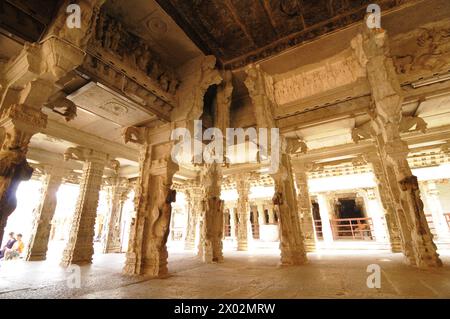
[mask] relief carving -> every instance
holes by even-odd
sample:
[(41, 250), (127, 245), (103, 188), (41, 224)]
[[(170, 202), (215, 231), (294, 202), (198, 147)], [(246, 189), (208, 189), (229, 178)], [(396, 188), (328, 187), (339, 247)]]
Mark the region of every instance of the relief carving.
[(430, 71), (441, 70), (450, 63), (450, 28), (441, 28), (436, 27), (432, 28), (422, 28), (419, 35), (415, 39), (415, 44), (414, 51), (407, 55), (400, 55), (394, 56), (394, 61), (397, 73), (404, 74), (421, 69)]
[(124, 142), (126, 143), (130, 142), (138, 144), (144, 144), (146, 138), (145, 135), (146, 129), (141, 127), (136, 127), (132, 126), (124, 129), (123, 134)]
[(142, 72), (161, 88), (165, 92), (174, 95), (180, 83), (176, 76), (175, 72), (166, 65), (155, 52), (153, 52), (149, 46), (144, 40), (133, 34), (125, 29), (120, 21), (109, 15), (103, 12), (98, 15), (94, 43), (98, 46), (109, 52), (125, 63)]
[[(349, 84), (356, 82), (360, 78), (365, 77), (365, 71), (358, 60), (355, 57), (351, 56), (339, 61), (326, 63), (325, 65), (314, 69), (310, 71), (304, 71), (298, 70), (295, 75), (277, 80), (274, 84), (274, 89), (275, 101), (280, 105), (286, 104), (295, 101), (299, 100)], [(279, 75), (276, 77), (283, 77), (283, 75)]]

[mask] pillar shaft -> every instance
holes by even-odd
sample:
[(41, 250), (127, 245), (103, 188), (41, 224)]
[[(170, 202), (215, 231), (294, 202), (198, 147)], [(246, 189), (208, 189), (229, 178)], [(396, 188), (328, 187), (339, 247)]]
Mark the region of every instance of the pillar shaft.
[(93, 243), (95, 230), (95, 219), (96, 221), (99, 193), (101, 188), (103, 172), (107, 158), (106, 154), (100, 153), (93, 150), (83, 149), (79, 148), (76, 159), (84, 159), (83, 174), (80, 186), (80, 191), (73, 218), (68, 242), (63, 254), (61, 265), (66, 266), (72, 264), (76, 264), (80, 265), (85, 264), (92, 263), (92, 258), (94, 251)]
[(301, 222), (302, 229), (305, 239), (305, 246), (307, 252), (311, 252), (315, 250), (315, 238), (314, 223), (312, 213), (312, 209), (311, 202), (308, 185), (308, 178), (306, 172), (307, 168), (303, 163), (294, 165), (296, 181), (298, 195), (299, 215)]
[(322, 235), (324, 243), (328, 244), (332, 243), (334, 239), (330, 221), (330, 204), (327, 195), (323, 194), (318, 194), (319, 214), (320, 214), (322, 230)]
[(224, 202), (220, 198), (222, 174), (219, 164), (213, 163), (211, 164), (205, 164), (202, 171), (201, 182), (205, 187), (201, 220), (201, 231), (199, 249), (198, 253), (202, 260), (207, 263), (216, 262), (223, 262), (223, 256), (222, 251), (223, 245), (222, 241), (223, 237), (223, 216)]
[(439, 194), (440, 195), (436, 181), (428, 181), (425, 186), (427, 191), (425, 192), (426, 198), (436, 232), (438, 239), (448, 241), (450, 238), (450, 230), (445, 219), (444, 212), (440, 198)]
[[(37, 80), (28, 83), (18, 96), (14, 96), (14, 100), (19, 104), (5, 105), (1, 105), (0, 126), (4, 132), (3, 137), (0, 141), (0, 237), (3, 238), (3, 234), (8, 218), (13, 212), (17, 205), (16, 191), (21, 182), (31, 179), (33, 170), (29, 165), (26, 159), (29, 144), (31, 137), (47, 124), (47, 116), (42, 113), (40, 109), (45, 101), (51, 93), (53, 88), (51, 82), (42, 80)], [(43, 96), (38, 96), (39, 91)]]
[(409, 150), (406, 142), (402, 141), (401, 134), (404, 130), (402, 123), (402, 115), (403, 93), (397, 78), (392, 58), (389, 53), (389, 43), (386, 31), (368, 28), (363, 24), (362, 33), (352, 41), (352, 46), (359, 54), (360, 63), (366, 68), (368, 81), (370, 85), (373, 104), (370, 108), (369, 113), (371, 120), (371, 133), (375, 140), (377, 148), (388, 183), (389, 188), (395, 207), (396, 217), (402, 238), (403, 250), (409, 263), (421, 268), (442, 266), (425, 217), (417, 179), (412, 173), (407, 160)]
[(366, 210), (368, 217), (372, 219), (373, 231), (372, 236), (374, 236), (377, 242), (387, 242), (388, 237), (386, 232), (386, 228), (384, 226), (382, 222), (383, 213), (383, 209), (381, 208), (377, 199), (376, 193), (374, 189), (365, 189), (360, 193), (363, 198)]
[(61, 184), (63, 176), (64, 176), (67, 170), (55, 167), (50, 169), (45, 178), (43, 185), (43, 192), (41, 202), (34, 217), (34, 221), (29, 243), (26, 260), (31, 261), (45, 260), (48, 247), (49, 238), (50, 236), (51, 224), (55, 211), (57, 203), (57, 192)]
[(398, 226), (395, 208), (390, 191), (389, 190), (388, 181), (385, 174), (381, 160), (379, 156), (376, 152), (372, 152), (364, 155), (365, 160), (371, 164), (373, 170), (375, 181), (377, 185), (377, 189), (382, 206), (384, 211), (384, 215), (386, 222), (387, 230), (388, 228), (389, 239), (391, 247), (391, 251), (395, 253), (402, 252), (402, 245), (399, 227)]
[(303, 264), (307, 261), (303, 235), (301, 229), (297, 203), (291, 166), (289, 155), (281, 152), (279, 169), (277, 173), (272, 175), (275, 183), (275, 193), (273, 199), (273, 203), (275, 208), (278, 212), (280, 232), (281, 263), (287, 265), (296, 265)]
[(109, 194), (109, 214), (105, 224), (106, 224), (105, 230), (106, 232), (105, 241), (103, 247), (103, 253), (117, 253), (121, 252), (121, 243), (120, 239), (121, 231), (121, 221), (123, 206), (128, 197), (129, 186), (127, 178), (120, 178), (115, 176), (110, 179), (110, 185), (108, 190)]
[(203, 192), (201, 186), (196, 183), (196, 185), (189, 184), (186, 191), (186, 195), (188, 202), (188, 220), (185, 241), (185, 250), (192, 250), (195, 248), (195, 244), (197, 235), (197, 230), (202, 207), (202, 196)]
[(174, 144), (170, 142), (164, 144), (163, 152), (159, 153), (160, 159), (154, 160), (154, 149), (158, 147), (162, 148), (161, 144), (154, 145), (147, 142), (152, 132), (147, 129), (131, 127), (132, 132), (139, 131), (138, 143), (142, 144), (140, 155), (140, 172), (135, 201), (136, 217), (131, 226), (130, 236), (125, 265), (123, 272), (130, 275), (148, 275), (154, 277), (163, 277), (168, 274), (167, 259), (168, 259), (167, 242), (170, 231), (171, 212), (172, 208), (171, 203), (176, 200), (176, 191), (171, 189), (174, 175), (178, 169), (178, 165), (172, 161), (169, 155)]
[(244, 175), (237, 178), (236, 180), (238, 196), (237, 205), (238, 224), (237, 245), (237, 251), (244, 251), (248, 250), (249, 216), (249, 208), (248, 198), (250, 187), (248, 176)]
[(250, 207), (252, 214), (253, 218), (252, 220), (250, 233), (254, 239), (260, 239), (260, 216), (256, 205)]

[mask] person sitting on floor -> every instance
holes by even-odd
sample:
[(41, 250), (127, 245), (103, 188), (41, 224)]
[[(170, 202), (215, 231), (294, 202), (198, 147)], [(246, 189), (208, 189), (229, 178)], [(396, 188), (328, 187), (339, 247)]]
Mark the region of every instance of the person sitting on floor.
[(5, 260), (10, 260), (16, 258), (20, 256), (24, 249), (24, 245), (22, 239), (22, 234), (17, 234), (16, 239), (16, 241), (11, 249), (7, 249), (5, 252)]
[(4, 258), (5, 252), (7, 250), (12, 249), (13, 245), (15, 244), (16, 240), (14, 237), (14, 232), (10, 232), (9, 235), (9, 239), (5, 246), (0, 250), (0, 259)]

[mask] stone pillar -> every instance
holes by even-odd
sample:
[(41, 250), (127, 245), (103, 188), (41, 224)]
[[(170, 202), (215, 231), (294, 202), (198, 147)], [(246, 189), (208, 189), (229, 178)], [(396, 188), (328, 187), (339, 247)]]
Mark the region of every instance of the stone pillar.
[(105, 237), (105, 241), (103, 244), (103, 253), (121, 253), (121, 224), (123, 205), (128, 198), (129, 188), (129, 183), (127, 178), (121, 178), (118, 176), (114, 176), (106, 179), (109, 204), (109, 212), (105, 222), (106, 227), (103, 229), (106, 233)]
[(312, 210), (311, 201), (309, 193), (307, 171), (313, 166), (298, 162), (293, 165), (296, 181), (298, 197), (299, 211), (302, 228), (303, 233), (305, 237), (305, 243), (306, 251), (309, 252), (315, 251), (315, 244), (316, 238), (314, 228), (314, 223), (312, 214)]
[(432, 180), (428, 180), (425, 185), (426, 191), (425, 193), (428, 206), (432, 215), (433, 224), (434, 224), (437, 236), (440, 241), (450, 241), (450, 231), (445, 218), (444, 213), (440, 199), (439, 195), (439, 191), (437, 186), (437, 182)]
[(278, 211), (280, 234), (281, 263), (285, 265), (299, 265), (307, 262), (306, 252), (303, 235), (301, 229), (297, 203), (291, 166), (289, 155), (281, 152), (279, 169), (277, 173), (272, 175), (275, 183), (275, 193), (273, 199), (274, 208)]
[(325, 244), (329, 244), (333, 242), (334, 239), (330, 221), (330, 215), (331, 209), (329, 200), (326, 194), (322, 193), (321, 193), (317, 195), (317, 196), (319, 207), (319, 212), (321, 220), (322, 230), (322, 234), (323, 240)]
[(249, 208), (248, 197), (250, 189), (249, 177), (246, 173), (236, 177), (236, 188), (238, 193), (237, 208), (238, 221), (237, 248), (238, 251), (244, 251), (248, 250), (248, 244), (249, 222)]
[(387, 242), (388, 238), (386, 231), (386, 229), (383, 224), (382, 219), (384, 212), (382, 208), (379, 204), (379, 202), (376, 195), (377, 195), (374, 189), (365, 189), (360, 192), (360, 194), (364, 201), (364, 203), (368, 217), (372, 219), (373, 227), (373, 234), (372, 234), (377, 242)]
[(204, 164), (201, 176), (201, 184), (205, 187), (201, 220), (201, 230), (199, 249), (198, 254), (205, 263), (219, 262), (223, 261), (222, 249), (223, 245), (222, 241), (223, 237), (223, 217), (224, 201), (220, 199), (222, 176), (221, 167), (216, 163)]
[(259, 225), (263, 225), (266, 224), (265, 220), (264, 211), (264, 207), (263, 203), (259, 202), (257, 202), (257, 205), (256, 205), (258, 213), (259, 221)]
[(154, 277), (163, 277), (168, 274), (167, 261), (168, 257), (167, 242), (170, 230), (171, 210), (171, 203), (176, 200), (176, 191), (172, 189), (173, 177), (178, 170), (178, 164), (173, 161), (170, 155), (174, 142), (169, 140), (173, 124), (169, 123), (158, 127), (156, 131), (150, 128), (140, 127), (128, 127), (124, 132), (125, 142), (132, 142), (140, 145), (140, 171), (135, 199), (136, 217), (132, 223), (126, 260), (123, 272), (129, 275), (148, 275)]
[(36, 211), (34, 218), (33, 226), (28, 247), (26, 261), (36, 261), (45, 260), (47, 252), (52, 220), (54, 215), (57, 203), (57, 192), (62, 182), (63, 177), (70, 171), (60, 167), (45, 167), (46, 174), (43, 184), (43, 192), (40, 205)]
[(203, 192), (202, 188), (199, 182), (195, 181), (188, 184), (185, 192), (188, 203), (188, 219), (186, 235), (185, 239), (185, 243), (184, 250), (194, 250), (195, 246), (198, 224), (201, 213), (202, 207), (202, 200)]
[(378, 197), (380, 198), (383, 209), (389, 236), (389, 239), (391, 247), (391, 251), (394, 253), (402, 252), (402, 246), (400, 232), (397, 221), (395, 207), (388, 187), (388, 182), (386, 178), (382, 163), (380, 158), (376, 152), (370, 152), (362, 156), (366, 161), (371, 164), (374, 175), (374, 178), (377, 185), (377, 189)]
[(252, 238), (256, 239), (260, 239), (260, 218), (258, 210), (256, 205), (250, 205), (250, 209), (252, 213), (253, 219), (251, 222), (251, 230)]
[(237, 240), (237, 236), (238, 236), (237, 232), (237, 228), (238, 222), (236, 216), (235, 202), (233, 201), (229, 208), (231, 218), (230, 218), (231, 236), (234, 240)]
[[(53, 90), (52, 82), (41, 80), (36, 80), (23, 85), (26, 87), (12, 100), (10, 105), (6, 105), (7, 97), (1, 106), (0, 123), (3, 133), (0, 139), (0, 238), (3, 238), (3, 234), (8, 218), (15, 209), (17, 205), (16, 192), (20, 183), (30, 179), (33, 171), (26, 159), (28, 147), (31, 137), (41, 129), (45, 127), (47, 120), (47, 116), (40, 110)], [(0, 86), (0, 93), (7, 95), (7, 92), (1, 92), (1, 84)], [(35, 58), (34, 54), (29, 55)], [(11, 73), (15, 69), (12, 67)]]
[(72, 223), (68, 242), (63, 254), (61, 265), (66, 266), (73, 264), (79, 265), (92, 263), (92, 258), (94, 251), (93, 242), (95, 230), (95, 224), (100, 188), (101, 190), (103, 172), (108, 159), (108, 155), (91, 149), (77, 147), (79, 148), (69, 148), (64, 155), (66, 160), (71, 159), (84, 161), (83, 174), (80, 186), (80, 191)]
[(269, 218), (269, 224), (275, 224), (276, 222), (275, 223), (274, 209), (273, 204), (269, 203), (267, 207)]
[[(368, 125), (369, 135), (374, 137), (388, 183), (389, 188), (395, 207), (396, 217), (402, 238), (403, 251), (409, 264), (414, 265), (420, 268), (436, 267), (443, 266), (440, 259), (425, 217), (417, 179), (412, 173), (407, 160), (409, 149), (407, 143), (401, 139), (401, 133), (406, 132), (415, 127), (423, 132), (426, 130), (426, 124), (424, 120), (418, 117), (403, 118), (402, 113), (403, 93), (398, 80), (392, 58), (389, 51), (389, 43), (386, 31), (379, 29), (370, 29), (363, 23), (363, 32), (353, 39), (351, 44), (361, 66), (366, 69), (373, 102), (368, 113), (371, 119)], [(360, 139), (357, 130), (353, 135), (356, 142)]]
[[(0, 126), (4, 133), (0, 139), (0, 238), (3, 238), (4, 227), (10, 214), (15, 210), (17, 204), (16, 191), (21, 181), (30, 180), (32, 171), (26, 160), (27, 150), (31, 137), (45, 127), (47, 122), (47, 115), (41, 111), (49, 99), (59, 88), (65, 84), (66, 75), (81, 64), (84, 60), (86, 45), (90, 38), (92, 29), (95, 25), (96, 15), (104, 0), (86, 1), (79, 1), (83, 15), (81, 29), (69, 29), (66, 24), (67, 15), (65, 11), (70, 1), (66, 0), (61, 5), (61, 9), (40, 43), (26, 44), (18, 55), (7, 62), (0, 71)], [(73, 115), (74, 106), (71, 110), (67, 110), (63, 115), (68, 119)]]

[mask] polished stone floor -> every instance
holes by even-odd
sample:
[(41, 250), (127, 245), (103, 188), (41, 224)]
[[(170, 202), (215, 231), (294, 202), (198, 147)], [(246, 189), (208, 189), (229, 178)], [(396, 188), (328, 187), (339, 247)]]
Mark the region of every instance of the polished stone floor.
[[(275, 249), (267, 248), (249, 252), (225, 251), (225, 263), (204, 265), (195, 257), (193, 252), (171, 251), (169, 259), (170, 277), (165, 279), (151, 279), (143, 277), (127, 277), (120, 274), (124, 262), (125, 254), (96, 254), (92, 265), (81, 267), (81, 277), (80, 288), (69, 288), (67, 283), (73, 283), (73, 274), (58, 265), (58, 259), (53, 255), (45, 262), (6, 261), (0, 263), (0, 298), (400, 298), (450, 298), (450, 252), (440, 252), (445, 267), (435, 270), (420, 270), (404, 265), (401, 254), (393, 254), (386, 251), (345, 250), (339, 251), (322, 251), (309, 254), (309, 263), (303, 266), (291, 267), (279, 267), (279, 252)], [(381, 285), (380, 289), (367, 287), (367, 267), (371, 264), (378, 264), (381, 268)]]

